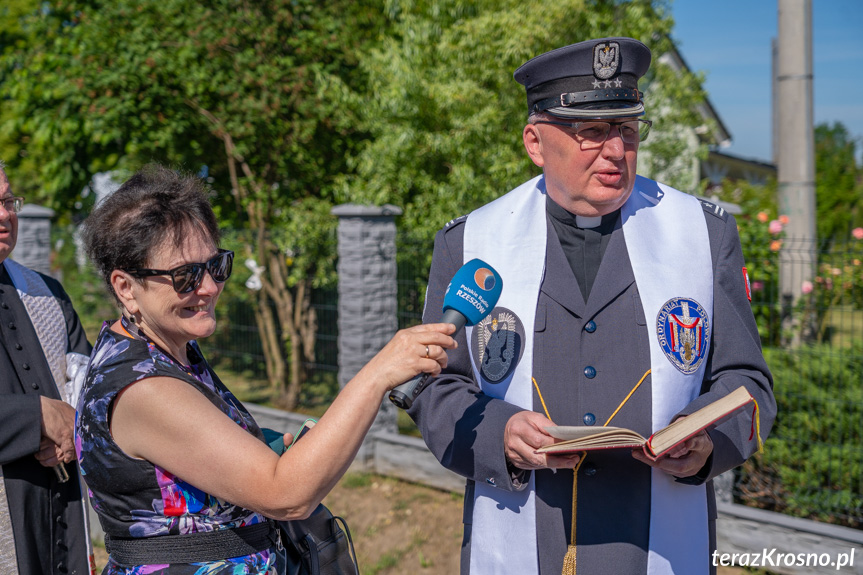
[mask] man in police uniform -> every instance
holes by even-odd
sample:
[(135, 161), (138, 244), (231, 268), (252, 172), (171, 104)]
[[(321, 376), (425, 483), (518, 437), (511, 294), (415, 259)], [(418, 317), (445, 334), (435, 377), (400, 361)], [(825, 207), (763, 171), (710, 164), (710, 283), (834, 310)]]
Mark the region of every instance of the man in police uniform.
[(636, 175), (637, 150), (649, 127), (637, 82), (650, 67), (650, 50), (631, 38), (603, 38), (563, 47), (532, 59), (515, 71), (515, 79), (526, 87), (529, 117), (522, 136), (527, 153), (544, 174), (447, 226), (436, 237), (424, 319), (437, 322), (448, 282), (463, 263), (478, 256), (500, 272), (504, 285), (500, 301), (487, 318), (460, 336), (458, 350), (449, 351), (449, 367), (416, 401), (411, 411), (428, 445), (444, 466), (466, 477), (462, 573), (576, 573), (580, 574), (711, 573), (710, 551), (715, 547), (715, 507), (711, 479), (745, 461), (759, 447), (754, 412), (750, 410), (690, 439), (669, 456), (652, 463), (637, 450), (594, 451), (581, 457), (538, 455), (535, 450), (554, 441), (545, 428), (551, 425), (619, 426), (647, 435), (744, 385), (759, 405), (761, 439), (768, 433), (775, 415), (771, 376), (762, 356), (757, 328), (750, 309), (746, 274), (735, 220), (719, 207)]
[(0, 422), (0, 574), (86, 575), (89, 571), (82, 499), (76, 466), (73, 433), (75, 409), (66, 401), (74, 392), (66, 384), (76, 370), (84, 368), (90, 353), (90, 346), (67, 294), (56, 280), (39, 274), (7, 258), (17, 242), (18, 212), (24, 200), (14, 195), (3, 166), (0, 162)]

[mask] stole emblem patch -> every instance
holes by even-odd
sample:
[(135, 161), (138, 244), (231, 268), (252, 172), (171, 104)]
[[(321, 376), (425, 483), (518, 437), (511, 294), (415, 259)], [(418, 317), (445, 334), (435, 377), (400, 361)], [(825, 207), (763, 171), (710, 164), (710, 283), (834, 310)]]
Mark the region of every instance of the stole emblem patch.
[(702, 306), (693, 299), (680, 297), (671, 299), (663, 305), (657, 317), (657, 335), (660, 346), (671, 363), (680, 371), (686, 374), (691, 374), (698, 370), (709, 350), (710, 338), (710, 328), (708, 315)]
[(511, 310), (501, 307), (495, 307), (491, 313), (477, 324), (473, 330), (472, 340), (473, 358), (484, 380), (490, 383), (496, 384), (506, 379), (514, 370), (523, 353), (525, 338), (524, 326), (518, 317)]

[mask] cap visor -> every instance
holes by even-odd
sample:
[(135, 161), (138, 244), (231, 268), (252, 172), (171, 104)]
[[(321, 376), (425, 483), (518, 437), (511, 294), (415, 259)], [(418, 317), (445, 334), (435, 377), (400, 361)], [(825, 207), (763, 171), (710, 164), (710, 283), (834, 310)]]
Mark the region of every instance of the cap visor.
[(544, 110), (544, 112), (562, 118), (608, 118), (642, 116), (646, 112), (642, 103), (635, 104), (620, 102), (617, 106), (607, 103), (565, 107), (555, 107)]

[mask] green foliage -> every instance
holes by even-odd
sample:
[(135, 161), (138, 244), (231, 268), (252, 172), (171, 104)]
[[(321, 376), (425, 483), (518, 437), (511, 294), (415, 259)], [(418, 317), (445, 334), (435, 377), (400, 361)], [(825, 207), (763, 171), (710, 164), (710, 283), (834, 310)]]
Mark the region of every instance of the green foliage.
[[(363, 128), (371, 135), (351, 164), (357, 173), (343, 176), (340, 200), (374, 204), (393, 203), (406, 210), (400, 225), (425, 242), (447, 221), (497, 197), (538, 173), (524, 151), (521, 134), (527, 115), (524, 91), (511, 77), (514, 70), (530, 58), (550, 49), (594, 37), (628, 35), (644, 41), (659, 54), (669, 45), (665, 36), (672, 24), (661, 3), (645, 1), (569, 0), (542, 3), (542, 7), (514, 0), (466, 2), (457, 0), (388, 1), (386, 13), (391, 23), (391, 32), (360, 64), (370, 80), (370, 94), (361, 118)], [(659, 114), (663, 130), (678, 122), (691, 123), (696, 118), (685, 109), (702, 95), (693, 77), (675, 78), (665, 65), (654, 59), (656, 94), (647, 94), (651, 114)], [(663, 145), (660, 137), (652, 154), (658, 159), (679, 152)], [(671, 97), (684, 97), (684, 101), (671, 104)]]
[(843, 241), (852, 227), (863, 225), (863, 212), (861, 212), (861, 198), (863, 198), (863, 166), (857, 165), (857, 141), (851, 137), (844, 125), (838, 122), (832, 125), (826, 124), (818, 125), (815, 129), (815, 143), (817, 214), (816, 226), (820, 245), (827, 246), (838, 240)]
[[(0, 97), (4, 98), (2, 149), (20, 149), (10, 161), (10, 170), (26, 169), (24, 158), (38, 168), (39, 180), (23, 184), (56, 209), (67, 210), (96, 172), (121, 168), (134, 169), (151, 160), (194, 169), (207, 164), (217, 195), (214, 200), (226, 225), (243, 225), (247, 218), (248, 202), (261, 201), (264, 219), (273, 225), (290, 225), (293, 211), (308, 208), (308, 199), (331, 202), (328, 188), (334, 174), (345, 171), (345, 159), (362, 134), (357, 132), (350, 104), (352, 86), (363, 83), (356, 70), (356, 54), (372, 32), (373, 11), (363, 3), (272, 0), (251, 3), (239, 0), (204, 2), (165, 0), (161, 2), (74, 0), (43, 3), (18, 21), (29, 37), (4, 55), (2, 68), (10, 72), (0, 88)], [(239, 160), (236, 182), (231, 179), (225, 155)], [(237, 183), (252, 190), (249, 198), (237, 198)], [(348, 35), (341, 28), (344, 18), (355, 21)], [(307, 234), (299, 233), (292, 242), (301, 245)]]
[(9, 172), (23, 194), (67, 214), (73, 206), (88, 207), (82, 191), (95, 172), (135, 169), (150, 161), (206, 172), (215, 192), (213, 202), (222, 225), (255, 230), (238, 254), (253, 258), (267, 269), (255, 305), (258, 326), (267, 333), (264, 349), (268, 374), (275, 384), (288, 386), (288, 404), (294, 404), (304, 379), (303, 364), (314, 356), (307, 343), (314, 340), (315, 323), (308, 306), (311, 289), (331, 285), (335, 278), (334, 253), (327, 248), (336, 223), (331, 215), (334, 176), (348, 170), (347, 160), (366, 134), (357, 129), (356, 110), (363, 100), (356, 95), (366, 83), (356, 59), (377, 36), (381, 17), (375, 3), (336, 0), (322, 4), (311, 0), (236, 0), (143, 2), (139, 0), (56, 0), (16, 11), (19, 31), (6, 27), (26, 40), (0, 55), (2, 111), (0, 115), (0, 150), (10, 158)]
[(863, 388), (860, 384), (860, 375), (863, 371), (863, 342), (858, 340), (850, 349), (838, 351), (835, 347), (819, 345), (791, 350), (766, 349), (765, 355), (774, 376), (778, 413), (773, 433), (766, 441), (764, 453), (744, 466), (741, 484), (744, 493), (763, 506), (792, 515), (839, 523), (858, 528), (863, 527), (863, 448)]
[(113, 298), (109, 296), (104, 282), (96, 270), (87, 262), (83, 253), (78, 254), (74, 238), (73, 225), (59, 227), (55, 226), (52, 230), (52, 240), (54, 249), (52, 253), (51, 268), (52, 275), (60, 279), (72, 302), (90, 342), (94, 343), (103, 323), (117, 318), (118, 314)]
[(720, 199), (738, 204), (742, 211), (736, 218), (744, 259), (749, 277), (752, 297), (751, 304), (758, 328), (762, 344), (766, 346), (775, 346), (780, 344), (781, 334), (781, 309), (779, 293), (779, 258), (784, 234), (781, 230), (785, 217), (776, 212), (776, 186), (774, 181), (764, 186), (757, 186), (742, 182), (730, 182), (726, 180), (718, 194)]

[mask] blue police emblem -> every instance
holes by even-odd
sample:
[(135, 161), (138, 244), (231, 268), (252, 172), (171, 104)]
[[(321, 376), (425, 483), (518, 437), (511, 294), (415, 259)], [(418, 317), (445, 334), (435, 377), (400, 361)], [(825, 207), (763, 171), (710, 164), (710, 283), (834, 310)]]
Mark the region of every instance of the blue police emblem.
[(660, 346), (671, 363), (680, 371), (685, 374), (691, 374), (698, 370), (709, 350), (710, 338), (710, 327), (708, 315), (702, 306), (693, 299), (685, 298), (672, 298), (663, 305), (657, 317), (657, 335)]
[(477, 324), (473, 330), (472, 340), (473, 358), (484, 380), (494, 384), (502, 382), (511, 375), (524, 352), (525, 333), (523, 324), (513, 311), (503, 307), (495, 307), (492, 312)]

